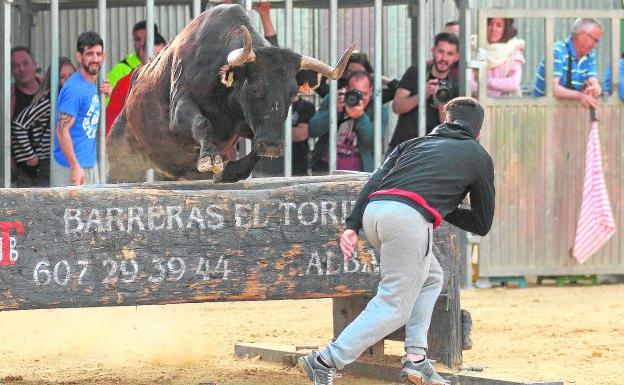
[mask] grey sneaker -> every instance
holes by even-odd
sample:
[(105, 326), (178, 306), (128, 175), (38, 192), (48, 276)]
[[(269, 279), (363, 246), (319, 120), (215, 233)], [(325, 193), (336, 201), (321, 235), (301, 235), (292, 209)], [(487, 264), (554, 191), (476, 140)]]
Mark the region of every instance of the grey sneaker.
[(404, 357), (402, 360), (403, 366), (400, 375), (401, 380), (408, 384), (423, 385), (449, 385), (451, 384), (437, 373), (430, 360), (426, 358), (424, 361), (416, 363), (408, 360)]
[(317, 358), (319, 354), (313, 351), (310, 355), (299, 357), (298, 361), (307, 375), (314, 385), (333, 385), (333, 379), (340, 377), (335, 368), (328, 368), (318, 363)]

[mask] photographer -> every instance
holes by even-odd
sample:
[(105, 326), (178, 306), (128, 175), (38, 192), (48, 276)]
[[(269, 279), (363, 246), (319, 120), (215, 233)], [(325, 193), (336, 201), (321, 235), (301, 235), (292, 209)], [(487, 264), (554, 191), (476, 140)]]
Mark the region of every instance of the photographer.
[[(432, 65), (427, 65), (426, 74), (426, 135), (430, 133), (432, 129), (441, 123), (444, 105), (459, 94), (459, 80), (452, 69), (459, 58), (459, 43), (456, 34), (443, 32), (436, 35), (434, 41), (434, 45), (432, 49)], [(399, 83), (392, 106), (393, 110), (399, 117), (388, 151), (389, 154), (394, 147), (407, 140), (418, 137), (418, 71), (417, 66), (411, 66), (406, 71)]]
[[(374, 139), (374, 126), (373, 103), (370, 103), (372, 95), (372, 77), (365, 71), (356, 71), (351, 73), (347, 79), (346, 87), (339, 90), (337, 106), (338, 118), (337, 151), (337, 169), (370, 172), (374, 170), (374, 159), (373, 155)], [(309, 123), (309, 137), (319, 137), (311, 158), (311, 167), (313, 172), (327, 172), (329, 156), (328, 150), (330, 118), (329, 105), (329, 95), (323, 99), (319, 109)], [(382, 109), (382, 131), (384, 131), (387, 115)]]

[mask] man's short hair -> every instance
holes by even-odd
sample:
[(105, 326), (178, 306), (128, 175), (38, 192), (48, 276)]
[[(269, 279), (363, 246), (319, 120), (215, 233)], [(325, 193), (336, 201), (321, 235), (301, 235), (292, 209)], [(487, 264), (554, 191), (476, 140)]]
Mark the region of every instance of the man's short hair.
[(448, 43), (456, 46), (459, 51), (459, 41), (457, 35), (453, 33), (446, 32), (442, 32), (437, 34), (434, 38), (434, 47), (438, 45), (439, 42), (446, 42)]
[(16, 46), (12, 48), (10, 53), (11, 55), (11, 56), (16, 52), (24, 52), (28, 54), (31, 59), (33, 59), (32, 53), (31, 52), (29, 48), (25, 46)]
[(449, 27), (459, 25), (459, 22), (457, 20), (453, 20), (451, 21), (450, 21), (446, 23), (445, 22), (445, 27)]
[(373, 79), (371, 74), (365, 71), (354, 71), (349, 74), (346, 80), (346, 82), (347, 86), (348, 86), (351, 80), (354, 79), (358, 80), (362, 79), (366, 79), (369, 81), (369, 85), (372, 86), (373, 84)]
[(356, 63), (362, 65), (368, 73), (372, 73), (373, 71), (372, 65), (370, 63), (366, 54), (362, 52), (355, 52), (353, 53), (352, 53), (348, 61), (348, 62), (347, 66), (352, 63)]
[(448, 121), (452, 122), (456, 120), (461, 120), (467, 122), (475, 132), (476, 135), (480, 131), (484, 118), (484, 111), (481, 105), (476, 99), (469, 97), (457, 97), (448, 102), (445, 107), (447, 118)]
[(84, 54), (84, 50), (92, 47), (98, 45), (102, 46), (104, 49), (104, 44), (102, 39), (98, 33), (91, 31), (85, 31), (80, 34), (77, 40), (77, 51)]
[[(141, 20), (134, 25), (132, 31), (133, 35), (136, 31), (142, 30), (146, 30), (147, 29), (147, 25), (146, 20)], [(156, 35), (158, 32), (158, 27), (156, 23), (154, 23), (154, 31)]]
[(595, 26), (602, 30), (603, 29), (601, 23), (597, 19), (593, 18), (577, 18), (573, 23), (571, 29), (571, 35), (575, 35), (582, 31), (586, 31), (591, 26)]

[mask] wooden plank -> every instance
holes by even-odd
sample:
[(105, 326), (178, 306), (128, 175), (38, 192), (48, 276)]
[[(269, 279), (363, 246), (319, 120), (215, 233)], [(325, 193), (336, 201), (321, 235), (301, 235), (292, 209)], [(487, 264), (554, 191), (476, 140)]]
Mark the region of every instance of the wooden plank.
[[(400, 357), (392, 356), (387, 356), (383, 361), (375, 360), (368, 358), (364, 358), (347, 365), (342, 372), (348, 374), (392, 382), (398, 381), (398, 375), (400, 371)], [(308, 351), (300, 351), (288, 346), (280, 345), (249, 344), (241, 343), (235, 345), (235, 353), (238, 357), (253, 356), (259, 356), (264, 361), (279, 363), (287, 365), (294, 365), (298, 357), (308, 353)], [(449, 373), (440, 371), (441, 376), (448, 380), (453, 385), (563, 385), (562, 381), (532, 382), (517, 381), (505, 379), (499, 379), (483, 377), (480, 375), (466, 374), (466, 372), (455, 373)]]
[(6, 228), (7, 252), (3, 254), (0, 269), (0, 310), (69, 307), (156, 304), (188, 302), (339, 297), (371, 293), (377, 284), (379, 269), (376, 253), (364, 242), (360, 242), (358, 258), (344, 265), (337, 240), (347, 214), (364, 181), (356, 181), (305, 184), (266, 190), (196, 191), (143, 190), (112, 188), (7, 189), (1, 192), (0, 220)]

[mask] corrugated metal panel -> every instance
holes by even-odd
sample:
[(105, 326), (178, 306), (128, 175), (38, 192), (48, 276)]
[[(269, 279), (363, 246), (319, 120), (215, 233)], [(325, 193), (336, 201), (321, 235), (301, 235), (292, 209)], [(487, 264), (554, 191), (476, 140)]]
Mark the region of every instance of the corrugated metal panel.
[(482, 132), (482, 142), (492, 156), (495, 168), (496, 200), (496, 214), (491, 233), (481, 241), (479, 270), (480, 276), (544, 275), (624, 273), (624, 236), (622, 203), (624, 199), (624, 138), (621, 134), (624, 113), (618, 101), (606, 103), (599, 118), (604, 171), (618, 231), (603, 249), (584, 264), (579, 264), (570, 255), (581, 204), (585, 148), (590, 126), (587, 109), (571, 104), (550, 107), (537, 101), (535, 105), (510, 102), (509, 103), (487, 106), (487, 125)]
[[(145, 18), (145, 7), (129, 7), (107, 9), (108, 39), (105, 43), (105, 50), (107, 57), (107, 69), (112, 66), (133, 50), (133, 46), (131, 33), (134, 23)], [(77, 38), (80, 33), (87, 30), (98, 30), (98, 14), (97, 9), (60, 10), (60, 55), (69, 57), (73, 60)], [(186, 6), (155, 6), (155, 19), (161, 33), (167, 40), (171, 40), (186, 24), (190, 19), (190, 8)], [(50, 15), (49, 11), (41, 11), (34, 15), (34, 23), (31, 46), (34, 54), (42, 68), (47, 68), (50, 62)]]

